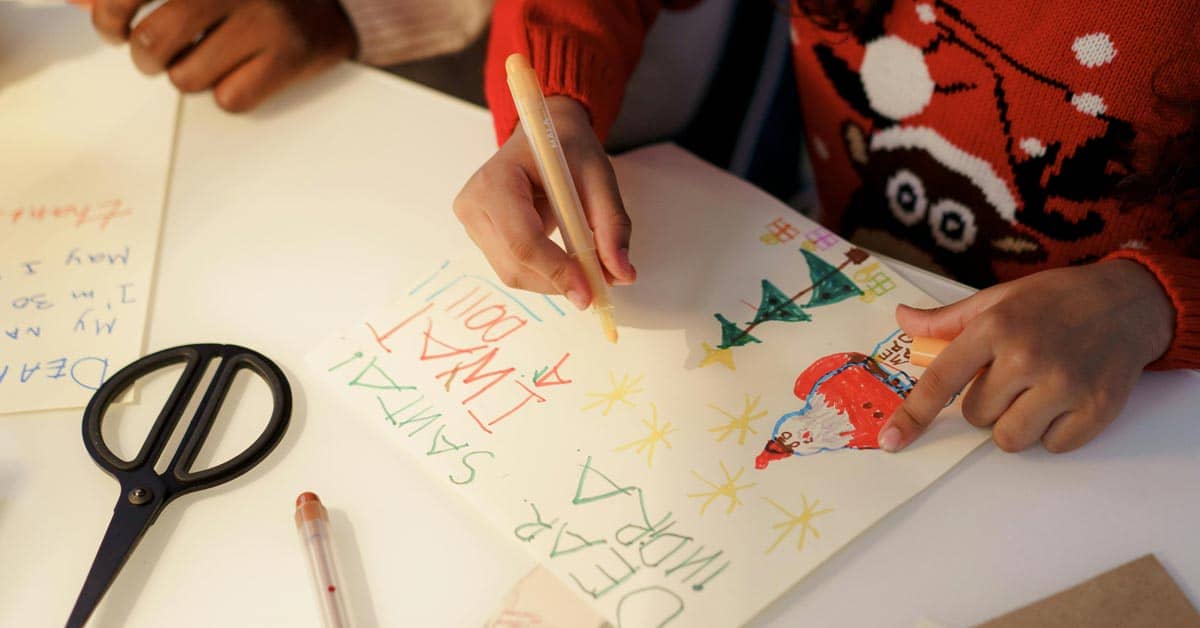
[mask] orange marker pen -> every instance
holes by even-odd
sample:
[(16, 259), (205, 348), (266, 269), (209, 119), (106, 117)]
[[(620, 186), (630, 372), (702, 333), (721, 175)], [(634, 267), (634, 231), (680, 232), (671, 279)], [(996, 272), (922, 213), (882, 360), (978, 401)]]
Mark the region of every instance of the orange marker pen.
[(951, 341), (929, 337), (915, 336), (910, 346), (910, 361), (914, 366), (923, 367), (928, 367), (933, 361)]
[(347, 628), (349, 624), (341, 594), (341, 586), (334, 560), (329, 532), (328, 514), (316, 494), (308, 491), (298, 496), (296, 502), (295, 523), (302, 542), (304, 544), (314, 582), (323, 620), (323, 625), (327, 628)]

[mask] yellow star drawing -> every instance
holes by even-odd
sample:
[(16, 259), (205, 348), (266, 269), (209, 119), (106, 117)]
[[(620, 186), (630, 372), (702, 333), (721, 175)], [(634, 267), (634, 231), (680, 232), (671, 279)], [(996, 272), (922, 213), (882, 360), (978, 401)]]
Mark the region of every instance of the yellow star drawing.
[(581, 409), (585, 411), (602, 405), (606, 407), (600, 412), (606, 417), (617, 402), (623, 403), (631, 407), (636, 405), (627, 398), (644, 390), (638, 386), (643, 377), (641, 375), (631, 379), (629, 374), (624, 374), (619, 384), (614, 373), (610, 371), (610, 380), (613, 388), (607, 392), (588, 392), (587, 396), (598, 398)]
[(657, 409), (654, 403), (650, 403), (652, 414), (651, 418), (641, 420), (642, 424), (649, 430), (649, 434), (643, 438), (635, 440), (618, 447), (614, 451), (621, 451), (633, 447), (636, 454), (640, 454), (644, 451), (648, 451), (646, 459), (648, 467), (652, 467), (652, 460), (658, 443), (662, 442), (667, 448), (671, 448), (671, 443), (666, 439), (669, 434), (678, 430), (678, 428), (672, 428), (672, 424), (668, 421), (661, 426), (659, 425)]
[(731, 476), (724, 463), (719, 462), (726, 481), (719, 485), (706, 479), (693, 469), (692, 474), (699, 480), (713, 488), (711, 492), (692, 493), (688, 494), (688, 498), (696, 498), (707, 497), (700, 507), (700, 514), (703, 515), (708, 506), (719, 497), (727, 497), (730, 502), (725, 514), (731, 514), (737, 506), (743, 504), (738, 496), (738, 491), (757, 485), (755, 482), (738, 486), (737, 481), (745, 471), (743, 466), (735, 475)]
[(815, 500), (810, 504), (805, 495), (801, 494), (803, 509), (801, 515), (796, 515), (768, 497), (763, 497), (766, 501), (789, 517), (789, 519), (771, 526), (776, 529), (783, 528), (779, 536), (765, 552), (769, 554), (778, 546), (780, 542), (799, 526), (800, 530), (797, 551), (803, 551), (808, 532), (811, 532), (814, 538), (819, 538), (819, 531), (810, 523), (817, 517), (830, 513), (833, 509), (816, 510), (820, 500)]
[(728, 423), (709, 428), (709, 432), (722, 432), (715, 440), (720, 443), (735, 430), (739, 430), (738, 444), (743, 446), (747, 433), (757, 434), (756, 430), (749, 425), (752, 421), (760, 419), (767, 415), (768, 411), (764, 410), (754, 413), (757, 408), (761, 395), (751, 398), (750, 394), (745, 394), (744, 405), (740, 415), (735, 415), (711, 403), (707, 405), (723, 414), (730, 419)]
[(712, 347), (709, 343), (705, 342), (702, 346), (706, 355), (701, 360), (699, 366), (702, 368), (710, 365), (714, 363), (720, 363), (726, 366), (730, 370), (736, 370), (733, 359), (732, 348), (719, 349)]

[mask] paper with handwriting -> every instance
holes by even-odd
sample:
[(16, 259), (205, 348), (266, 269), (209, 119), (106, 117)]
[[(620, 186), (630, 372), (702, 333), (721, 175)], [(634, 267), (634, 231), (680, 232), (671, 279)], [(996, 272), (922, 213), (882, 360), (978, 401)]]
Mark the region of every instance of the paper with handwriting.
[(160, 230), (179, 97), (165, 80), (146, 79), (133, 68), (126, 49), (103, 46), (91, 31), (85, 11), (58, 9), (67, 31), (91, 43), (65, 56), (50, 55), (51, 47), (18, 46), (23, 13), (52, 10), (0, 4), (0, 182), (0, 413), (84, 406), (106, 377), (141, 354)]
[(415, 456), (436, 482), (463, 498), (513, 542), (522, 546), (616, 626), (736, 625), (744, 623), (853, 538), (928, 485), (988, 437), (948, 412), (914, 448), (895, 456), (876, 449), (878, 428), (921, 375), (907, 360), (909, 339), (895, 328), (895, 304), (933, 305), (933, 301), (871, 256), (749, 186), (685, 154), (651, 147), (614, 160), (635, 228), (633, 256), (640, 273), (636, 286), (613, 289), (621, 337), (617, 346), (606, 343), (594, 315), (575, 312), (564, 299), (506, 289), (472, 250), (452, 260), (406, 260), (411, 285), (402, 299), (365, 315), (311, 354), (314, 377), (340, 390), (349, 411), (346, 420), (371, 428)]

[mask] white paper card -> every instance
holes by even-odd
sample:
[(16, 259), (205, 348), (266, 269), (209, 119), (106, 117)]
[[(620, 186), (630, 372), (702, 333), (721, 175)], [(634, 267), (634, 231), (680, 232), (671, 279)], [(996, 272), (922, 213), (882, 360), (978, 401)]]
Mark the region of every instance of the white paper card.
[[(83, 406), (106, 377), (141, 354), (177, 111), (178, 96), (166, 81), (146, 79), (133, 68), (126, 49), (103, 46), (91, 30), (87, 13), (70, 7), (51, 9), (0, 4), (0, 186), (0, 413)], [(56, 38), (33, 40), (27, 35), (30, 20), (58, 19)]]
[(841, 547), (925, 487), (987, 438), (960, 419), (940, 421), (909, 450), (895, 456), (875, 449), (878, 429), (919, 375), (907, 361), (908, 338), (897, 331), (893, 315), (896, 303), (930, 306), (934, 302), (884, 265), (744, 183), (680, 152), (650, 148), (616, 159), (618, 178), (635, 226), (633, 258), (641, 273), (635, 286), (613, 290), (621, 342), (608, 345), (594, 316), (572, 311), (565, 300), (509, 290), (501, 285), (475, 252), (464, 251), (464, 261), (427, 260), (405, 299), (368, 314), (310, 356), (315, 375), (344, 392), (350, 421), (367, 423), (411, 453), (450, 491), (466, 498), (489, 522), (526, 549), (616, 626), (743, 624)]

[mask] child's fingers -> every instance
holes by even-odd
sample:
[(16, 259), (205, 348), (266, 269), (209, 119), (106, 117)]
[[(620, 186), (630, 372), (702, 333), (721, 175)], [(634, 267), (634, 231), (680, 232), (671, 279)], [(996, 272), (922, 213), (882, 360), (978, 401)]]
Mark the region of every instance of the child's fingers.
[(277, 55), (263, 51), (245, 62), (220, 81), (214, 89), (214, 96), (219, 106), (226, 111), (236, 113), (252, 110), (268, 97), (288, 84), (296, 75), (296, 69)]
[(246, 20), (240, 18), (241, 14), (236, 12), (205, 36), (203, 40), (169, 68), (168, 75), (172, 83), (181, 91), (187, 93), (199, 92), (209, 89), (234, 70), (261, 51), (260, 44), (252, 35)]
[(978, 314), (986, 310), (1006, 297), (1012, 284), (1001, 284), (976, 293), (967, 298), (945, 306), (922, 310), (905, 305), (897, 306), (896, 319), (901, 328), (910, 335), (949, 339), (957, 337)]
[(178, 55), (190, 47), (205, 33), (229, 13), (231, 6), (229, 0), (172, 0), (165, 3), (144, 19), (133, 29), (130, 38), (130, 51), (135, 66), (145, 74), (154, 74), (164, 71)]
[(92, 7), (92, 18), (93, 26), (100, 35), (111, 43), (121, 43), (129, 38), (129, 27), (139, 8), (150, 0), (96, 0)]
[(1000, 417), (994, 425), (992, 438), (1000, 449), (1007, 452), (1016, 452), (1025, 449), (1039, 441), (1047, 431), (1053, 421), (1060, 417), (1064, 417), (1071, 409), (1071, 401), (1058, 390), (1054, 390), (1051, 386), (1036, 386), (1020, 396)]
[(512, 288), (547, 294), (563, 294), (547, 279), (518, 264), (512, 260), (505, 242), (498, 233), (490, 217), (485, 212), (475, 212), (471, 214), (459, 216), (469, 236), (484, 255), (493, 269), (504, 284)]
[(1093, 439), (1117, 418), (1137, 380), (1138, 372), (1134, 371), (1132, 379), (1115, 383), (1097, 383), (1099, 392), (1094, 390), (1070, 412), (1054, 421), (1041, 438), (1044, 448), (1053, 453), (1064, 453), (1080, 447)]
[(900, 407), (895, 411), (879, 434), (879, 445), (887, 451), (897, 451), (905, 447), (922, 434), (940, 412), (961, 389), (966, 386), (979, 370), (989, 364), (993, 357), (990, 341), (969, 329), (946, 347), (926, 370)]
[(1074, 450), (1094, 439), (1113, 419), (1099, 420), (1080, 412), (1068, 412), (1054, 420), (1041, 438), (1044, 448), (1051, 453), (1064, 453)]
[(1027, 380), (1028, 374), (1017, 371), (1004, 365), (1002, 356), (994, 361), (992, 365), (980, 372), (963, 397), (962, 409), (964, 417), (970, 423), (978, 427), (986, 427), (992, 425), (1012, 404), (1020, 396), (1029, 389), (1032, 383)]
[(467, 233), (485, 257), (503, 283), (511, 288), (547, 294), (556, 294), (560, 293), (550, 281), (515, 264), (510, 260), (502, 240), (496, 233), (490, 219), (484, 213), (468, 218), (470, 224), (464, 223)]
[(541, 198), (535, 203), (534, 190), (541, 180), (523, 136), (518, 130), (506, 144), (472, 176), (454, 201), (453, 205), (456, 216), (504, 283), (510, 287), (567, 296), (581, 310), (590, 302), (591, 296), (586, 280), (578, 264), (548, 238), (548, 223), (554, 222)]
[(592, 229), (599, 259), (616, 284), (631, 284), (636, 278), (636, 271), (629, 258), (629, 249), (632, 230), (632, 223), (624, 207), (614, 172), (607, 156), (601, 152), (584, 161), (578, 167), (577, 187)]
[(498, 209), (494, 205), (487, 213), (495, 230), (496, 236), (504, 248), (506, 264), (530, 271), (546, 279), (554, 287), (554, 293), (565, 295), (573, 304), (583, 310), (589, 304), (592, 296), (585, 276), (579, 263), (545, 235), (542, 221), (532, 207), (525, 210)]

